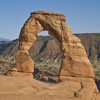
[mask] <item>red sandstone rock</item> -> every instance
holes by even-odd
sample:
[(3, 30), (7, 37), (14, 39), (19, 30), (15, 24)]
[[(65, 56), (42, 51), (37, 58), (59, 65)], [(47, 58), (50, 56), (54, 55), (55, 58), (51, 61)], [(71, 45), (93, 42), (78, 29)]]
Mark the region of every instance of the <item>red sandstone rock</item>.
[[(0, 82), (0, 100), (31, 100), (62, 100), (100, 100), (100, 93), (99, 95), (97, 91), (95, 91), (95, 87), (93, 79), (85, 78), (75, 78), (70, 77), (66, 82), (66, 80), (62, 82), (55, 84), (50, 84), (41, 82), (36, 80), (32, 78), (24, 77), (26, 78), (20, 77), (0, 76), (0, 80), (3, 80), (1, 81)], [(80, 81), (76, 81), (76, 79), (78, 80)], [(31, 95), (31, 99), (30, 97)]]
[(29, 54), (25, 51), (19, 51), (16, 55), (16, 67), (20, 73), (21, 72), (32, 73), (34, 70), (34, 63), (32, 59), (30, 58)]
[(16, 72), (18, 71), (18, 69), (14, 67), (15, 68), (13, 68), (9, 71)]
[[(28, 56), (24, 56), (28, 53), (25, 54), (24, 52), (22, 59), (21, 56), (21, 52), (22, 54), (24, 51), (28, 51), (35, 40), (36, 40), (37, 36), (41, 31), (46, 30), (50, 33), (48, 34), (55, 36), (60, 43), (61, 45), (62, 50), (64, 54), (62, 58), (61, 69), (60, 76), (72, 76), (81, 77), (94, 78), (94, 74), (92, 66), (88, 59), (84, 48), (79, 38), (73, 35), (72, 36), (72, 32), (70, 28), (66, 22), (66, 17), (62, 14), (55, 13), (51, 12), (41, 11), (37, 11), (39, 12), (33, 12), (30, 17), (26, 22), (22, 28), (21, 33), (20, 31), (19, 42), (19, 50), (21, 50), (21, 51), (20, 55), (19, 52), (16, 56), (16, 69), (17, 67), (19, 71), (32, 72), (32, 68), (31, 70), (30, 65), (32, 65), (32, 61), (30, 57)], [(27, 59), (26, 61), (25, 59)], [(21, 60), (21, 64), (20, 63)], [(29, 69), (28, 67), (29, 65)]]
[(11, 71), (10, 70), (7, 74), (7, 76), (20, 77), (26, 77), (33, 78), (33, 77), (32, 73), (19, 72)]

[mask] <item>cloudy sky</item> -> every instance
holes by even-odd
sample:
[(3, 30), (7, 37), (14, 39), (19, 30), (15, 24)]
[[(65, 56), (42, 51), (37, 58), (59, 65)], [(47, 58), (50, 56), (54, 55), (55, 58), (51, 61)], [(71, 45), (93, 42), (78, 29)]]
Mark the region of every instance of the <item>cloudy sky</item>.
[[(64, 14), (67, 18), (67, 22), (71, 28), (74, 34), (75, 33), (100, 33), (100, 0), (0, 0), (0, 37), (11, 39), (14, 39), (18, 38), (20, 31), (20, 30), (24, 23), (30, 15), (31, 12), (42, 10), (46, 10), (54, 12), (56, 12)], [(47, 33), (46, 32), (42, 32), (41, 35), (47, 35)]]

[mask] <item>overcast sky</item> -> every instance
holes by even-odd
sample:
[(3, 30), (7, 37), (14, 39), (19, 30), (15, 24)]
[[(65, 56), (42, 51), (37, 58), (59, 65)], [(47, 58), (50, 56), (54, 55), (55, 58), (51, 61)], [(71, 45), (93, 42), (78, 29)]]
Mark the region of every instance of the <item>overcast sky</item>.
[[(56, 12), (64, 14), (67, 18), (67, 22), (71, 28), (74, 34), (75, 33), (95, 33), (100, 33), (100, 0), (0, 0), (0, 37), (11, 39), (15, 39), (18, 38), (20, 31), (20, 30), (24, 23), (28, 18), (29, 17), (31, 12), (42, 10), (46, 10), (54, 12)], [(47, 34), (44, 31), (43, 35)]]

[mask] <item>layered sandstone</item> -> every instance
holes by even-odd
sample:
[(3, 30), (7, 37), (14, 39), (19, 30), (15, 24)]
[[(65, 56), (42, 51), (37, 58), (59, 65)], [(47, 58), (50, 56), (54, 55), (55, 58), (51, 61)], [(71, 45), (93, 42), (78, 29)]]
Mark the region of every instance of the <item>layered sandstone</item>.
[[(85, 50), (82, 44), (81, 43), (80, 39), (78, 38), (74, 35), (72, 35), (72, 32), (70, 28), (66, 22), (66, 17), (62, 14), (55, 13), (44, 11), (40, 11), (36, 12), (32, 12), (30, 17), (25, 23), (21, 30), (19, 38), (19, 52), (25, 52), (26, 52), (27, 56), (29, 55), (27, 53), (30, 48), (36, 39), (38, 34), (42, 31), (47, 30), (49, 34), (55, 36), (58, 41), (59, 41), (61, 45), (61, 49), (63, 53), (62, 61), (61, 65), (61, 69), (59, 73), (60, 73), (60, 78), (63, 78), (67, 76), (82, 77), (90, 78), (94, 78), (94, 72), (91, 64), (87, 57)], [(31, 64), (32, 62), (32, 61), (26, 58), (24, 57), (27, 57), (23, 55), (25, 60), (20, 59), (21, 54), (19, 53), (18, 58), (18, 60), (16, 57), (16, 67), (18, 70), (19, 71), (26, 72), (30, 72), (30, 68), (32, 72), (33, 71), (32, 68), (33, 64), (32, 66), (29, 65), (27, 69), (27, 71), (26, 70), (22, 70), (26, 68), (22, 68), (26, 66), (27, 66), (26, 63), (27, 62)]]

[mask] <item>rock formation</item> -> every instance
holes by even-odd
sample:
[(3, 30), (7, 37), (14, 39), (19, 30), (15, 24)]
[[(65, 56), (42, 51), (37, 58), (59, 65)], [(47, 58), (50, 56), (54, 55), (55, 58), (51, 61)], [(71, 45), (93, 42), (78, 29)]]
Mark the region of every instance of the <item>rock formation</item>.
[[(86, 79), (85, 82), (85, 84), (83, 85), (79, 83), (81, 82), (77, 82), (66, 80), (68, 81), (57, 83), (59, 84), (50, 84), (39, 81), (36, 80), (32, 78), (30, 78), (16, 77), (18, 78), (7, 76), (8, 77), (0, 75), (0, 80), (3, 80), (1, 81), (0, 82), (0, 100), (96, 100), (100, 100), (100, 95), (97, 94), (95, 90), (94, 92), (95, 84), (93, 87), (93, 80), (89, 79), (90, 80)], [(83, 91), (79, 91), (82, 89), (83, 87)], [(94, 94), (94, 95), (91, 94), (95, 93)], [(78, 80), (77, 78), (76, 80)], [(87, 85), (88, 83), (88, 87)], [(92, 96), (92, 99), (91, 98)]]
[(21, 72), (33, 72), (34, 67), (33, 69), (32, 61), (28, 53), (28, 51), (34, 42), (37, 38), (37, 34), (38, 34), (42, 31), (47, 30), (49, 34), (55, 36), (57, 40), (58, 40), (61, 45), (61, 49), (63, 53), (62, 61), (61, 65), (60, 74), (60, 78), (66, 78), (67, 76), (80, 77), (90, 78), (94, 78), (94, 72), (91, 64), (88, 59), (84, 48), (82, 44), (81, 43), (80, 39), (73, 35), (72, 36), (72, 32), (70, 28), (66, 22), (66, 17), (62, 14), (55, 13), (51, 12), (41, 11), (37, 11), (39, 12), (33, 12), (30, 17), (25, 23), (21, 30), (19, 38), (19, 51), (16, 55), (16, 68)]
[[(94, 72), (91, 64), (87, 57), (85, 50), (79, 38), (74, 35), (72, 35), (72, 32), (70, 28), (66, 22), (66, 17), (62, 14), (60, 14), (52, 12), (43, 11), (39, 11), (37, 12), (33, 12), (30, 17), (25, 23), (21, 30), (19, 38), (19, 46), (18, 48), (19, 50), (16, 55), (16, 69), (18, 69), (18, 72), (21, 73), (21, 72), (26, 73), (26, 77), (28, 73), (29, 74), (31, 74), (33, 72), (34, 68), (34, 63), (30, 57), (28, 52), (30, 48), (34, 42), (37, 38), (37, 35), (42, 31), (47, 30), (49, 34), (55, 36), (55, 37), (59, 42), (61, 46), (61, 51), (62, 49), (63, 55), (61, 61), (61, 65), (59, 73), (59, 77), (61, 81), (70, 80), (79, 82), (79, 83), (81, 87), (77, 93), (75, 94), (77, 98), (78, 97), (84, 98), (85, 96), (88, 97), (88, 95), (91, 99), (91, 96), (97, 94), (98, 92), (98, 91), (95, 84), (93, 79), (94, 77)], [(12, 75), (14, 73), (13, 71)], [(91, 87), (90, 85), (91, 83)]]

